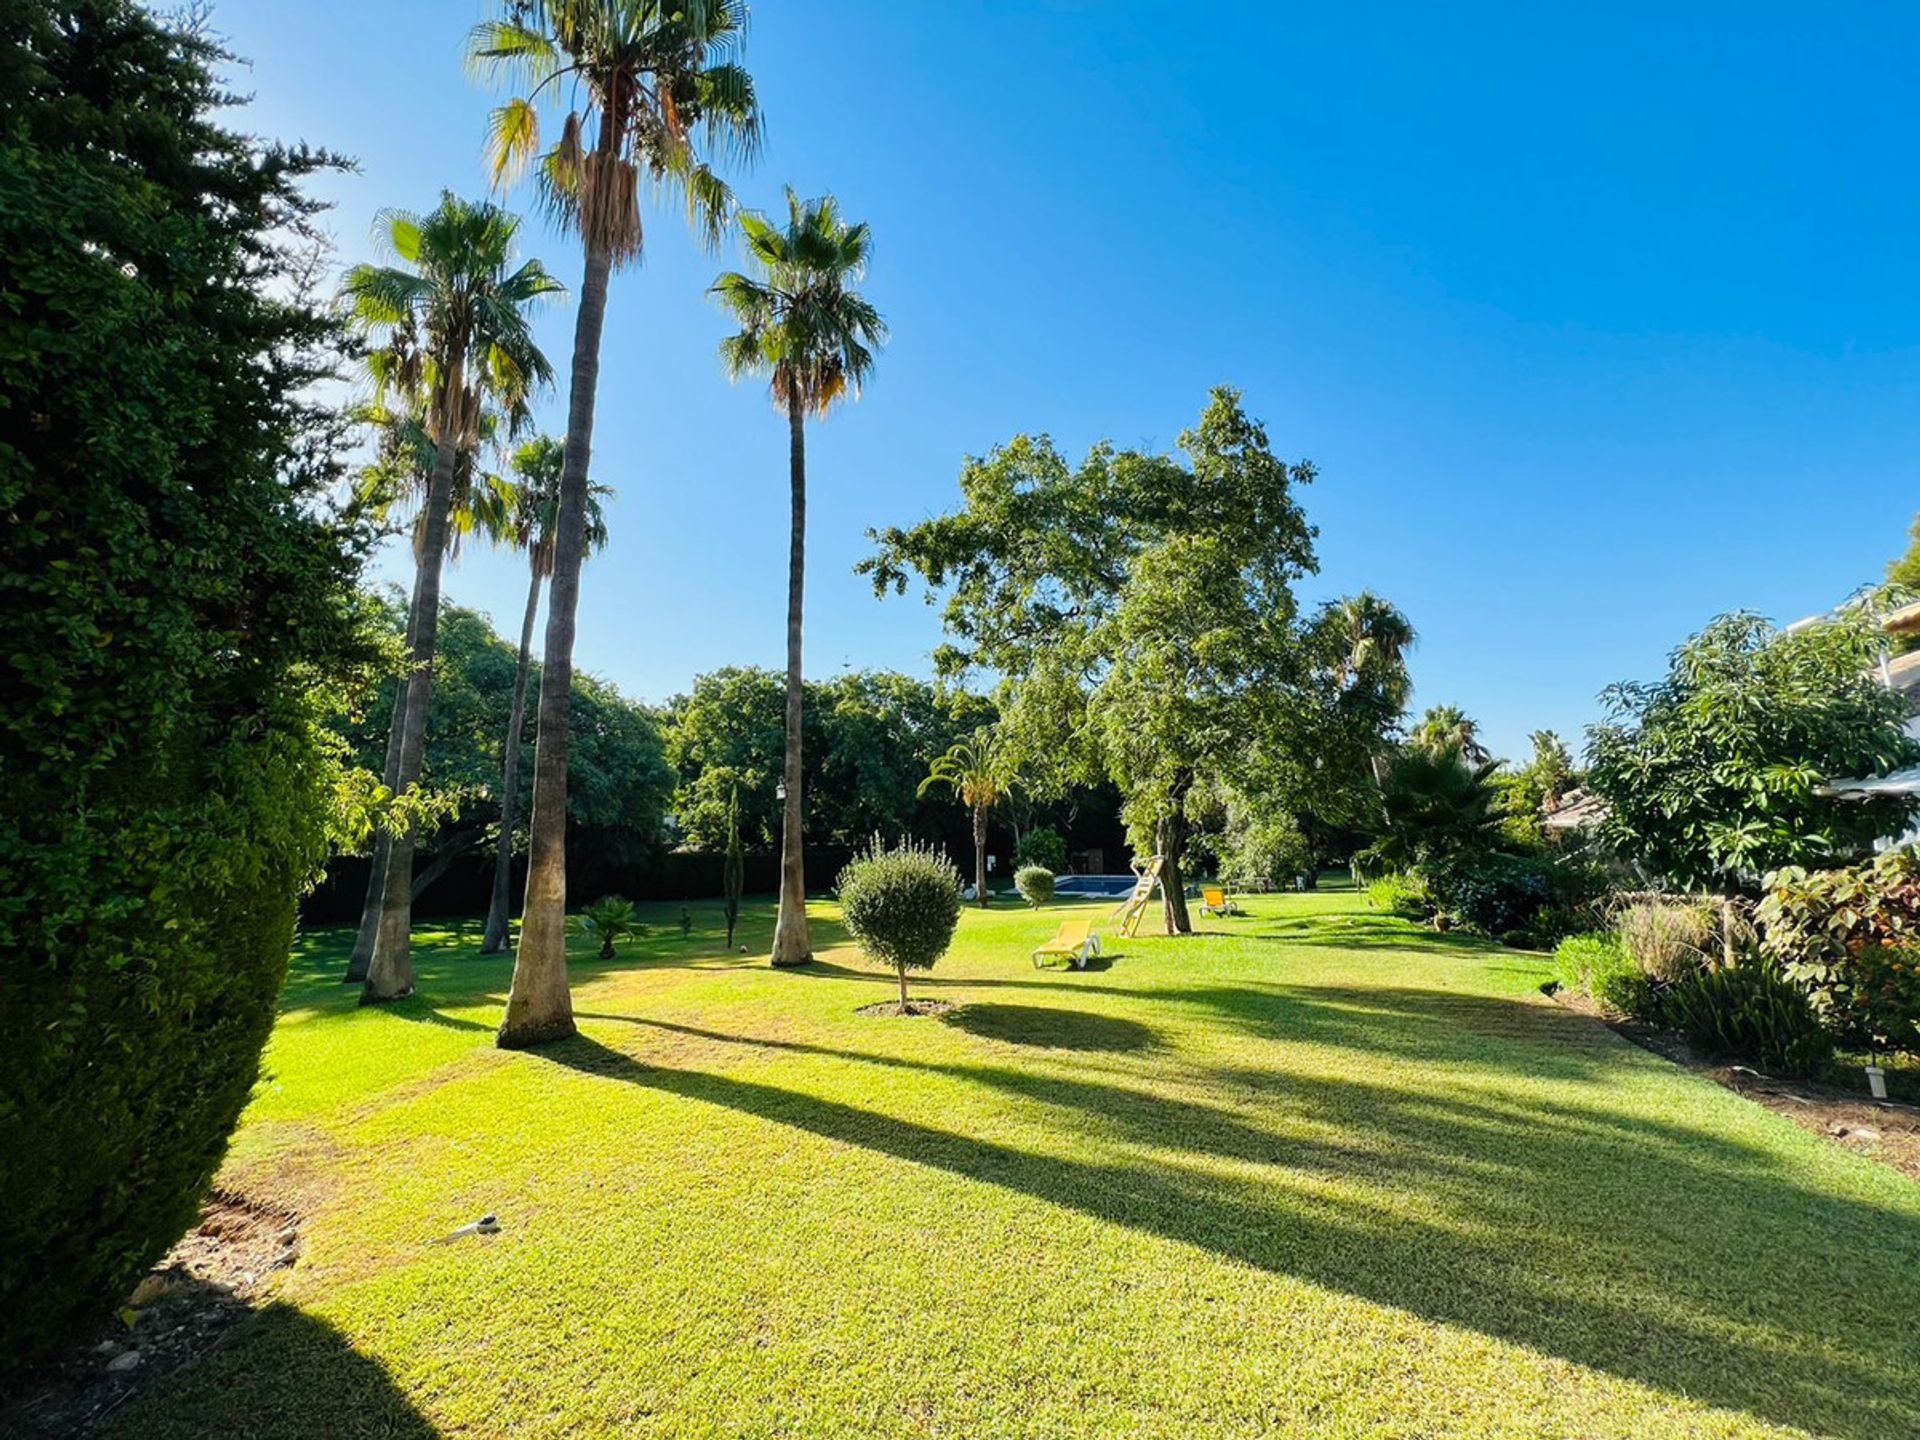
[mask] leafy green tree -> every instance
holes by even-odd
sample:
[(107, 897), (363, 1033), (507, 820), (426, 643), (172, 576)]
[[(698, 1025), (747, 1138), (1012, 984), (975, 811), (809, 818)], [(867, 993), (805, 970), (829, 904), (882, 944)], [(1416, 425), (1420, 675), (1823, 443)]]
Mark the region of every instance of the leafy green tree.
[(890, 671), (853, 671), (809, 687), (808, 713), (817, 719), (808, 729), (808, 832), (836, 844), (859, 845), (876, 833), (911, 833), (927, 839), (950, 838), (967, 823), (950, 800), (921, 792), (920, 785), (936, 758), (961, 739), (994, 722), (996, 712), (990, 700), (973, 692)]
[[(917, 789), (936, 756), (994, 716), (991, 703), (978, 696), (896, 672), (851, 672), (807, 686), (804, 705), (806, 832), (819, 844), (859, 845), (876, 833), (913, 833), (929, 838), (952, 831), (953, 807), (939, 798), (923, 803)], [(781, 675), (763, 668), (731, 667), (698, 677), (690, 692), (668, 706), (670, 756), (680, 780), (672, 808), (684, 841), (695, 848), (717, 853), (725, 848), (733, 794), (739, 793), (741, 830), (746, 846), (763, 851), (779, 845), (784, 813), (776, 796), (784, 765), (784, 687)]]
[(790, 526), (781, 887), (771, 961), (776, 966), (799, 965), (812, 959), (806, 916), (803, 823), (803, 681), (802, 672), (806, 494), (805, 423), (809, 414), (824, 418), (841, 397), (857, 398), (887, 332), (875, 307), (851, 286), (864, 276), (872, 245), (865, 223), (846, 223), (832, 197), (803, 202), (789, 187), (787, 223), (782, 227), (751, 211), (738, 219), (744, 251), (755, 273), (727, 272), (719, 276), (711, 290), (740, 329), (721, 344), (721, 355), (731, 376), (767, 375), (774, 404), (786, 416), (789, 432)]
[[(679, 780), (671, 809), (685, 842), (708, 853), (724, 848), (736, 795), (739, 801), (738, 818), (745, 845), (762, 852), (778, 841), (783, 813), (775, 795), (784, 756), (784, 687), (780, 674), (760, 667), (728, 667), (697, 677), (689, 693), (668, 703), (668, 754)], [(820, 745), (808, 746), (808, 753), (819, 754)], [(818, 705), (807, 708), (817, 718)]]
[(0, 1372), (15, 1372), (111, 1309), (190, 1224), (253, 1084), (286, 969), (297, 897), (347, 826), (361, 827), (375, 777), (349, 775), (323, 721), (348, 685), (371, 681), (373, 654), (353, 580), (371, 533), (331, 506), (346, 478), (344, 426), (313, 394), (340, 373), (343, 334), (313, 282), (324, 269), (305, 185), (330, 157), (258, 141), (219, 123), (232, 101), (216, 76), (230, 61), (205, 34), (123, 0), (46, 0), (5, 7), (0, 36), (0, 530), (0, 632), (7, 637), (0, 719)]
[[(414, 896), (449, 868), (471, 858), (501, 828), (506, 801), (502, 788), (504, 743), (521, 671), (515, 649), (497, 634), (484, 616), (463, 607), (443, 605), (419, 794), (419, 864), (414, 875)], [(666, 805), (674, 784), (659, 720), (653, 713), (592, 676), (576, 673), (570, 710), (576, 741), (569, 777), (569, 822), (611, 866), (642, 858), (662, 843)], [(361, 718), (341, 725), (342, 736), (365, 766), (377, 764), (390, 722), (390, 696), (378, 691), (368, 697)], [(384, 622), (396, 636), (403, 623), (403, 607), (397, 602), (385, 607)], [(537, 664), (530, 683), (540, 683)]]
[[(499, 539), (529, 557), (529, 587), (522, 620), (512, 702), (505, 734), (499, 838), (481, 954), (504, 952), (509, 940), (513, 841), (519, 810), (520, 773), (533, 636), (543, 584), (551, 572), (554, 529), (564, 451), (560, 440), (541, 435), (515, 448), (510, 462), (515, 478), (504, 494), (504, 514), (490, 527)], [(603, 548), (609, 538), (600, 499), (611, 492), (604, 486), (590, 485), (584, 544), (589, 555)]]
[(986, 853), (988, 820), (992, 810), (1014, 789), (1015, 775), (1011, 752), (993, 729), (983, 728), (970, 737), (959, 741), (934, 761), (920, 787), (922, 792), (937, 786), (945, 786), (962, 802), (971, 817), (975, 864), (977, 905), (987, 908), (990, 898), (987, 882)]
[[(435, 444), (433, 470), (425, 502), (408, 635), (410, 651), (406, 692), (394, 718), (400, 734), (390, 788), (402, 794), (417, 783), (421, 770), (440, 605), (441, 564), (447, 547), (460, 452), (476, 449), (490, 398), (513, 410), (552, 375), (532, 336), (529, 312), (534, 302), (562, 288), (536, 260), (514, 265), (519, 220), (494, 206), (465, 202), (446, 192), (437, 208), (423, 217), (396, 211), (384, 221), (387, 238), (399, 265), (358, 265), (344, 282), (355, 324), (382, 343), (371, 368), (379, 391), (393, 390), (425, 408), (427, 434)], [(411, 903), (415, 839), (411, 825), (403, 825), (392, 835), (383, 872), (372, 878), (379, 891), (379, 920), (361, 1002), (389, 1001), (412, 992)]]
[(1365, 593), (1324, 603), (1304, 627), (1297, 683), (1256, 708), (1246, 723), (1244, 754), (1235, 774), (1206, 788), (1201, 802), (1209, 831), (1204, 842), (1215, 856), (1221, 878), (1234, 885), (1280, 884), (1299, 879), (1312, 886), (1321, 867), (1345, 860), (1378, 829), (1379, 778), (1397, 750), (1394, 739), (1411, 685), (1405, 658), (1414, 641), (1413, 626), (1399, 610), (1377, 595)]
[[(747, 7), (736, 0), (501, 0), (500, 18), (476, 26), (469, 39), (468, 54), (473, 65), (521, 88), (492, 117), (490, 140), (495, 182), (508, 181), (534, 163), (546, 204), (583, 241), (584, 272), (576, 321), (562, 477), (555, 528), (544, 664), (554, 684), (541, 692), (526, 898), (514, 976), (498, 1040), (503, 1047), (525, 1047), (574, 1034), (565, 960), (568, 716), (580, 573), (586, 551), (588, 476), (601, 343), (611, 272), (639, 260), (644, 246), (639, 197), (647, 186), (683, 199), (697, 231), (716, 244), (732, 207), (730, 190), (701, 156), (716, 149), (744, 158), (757, 147), (761, 125), (751, 77), (730, 59), (742, 41)], [(567, 106), (556, 141), (542, 143), (539, 104)]]
[(1610, 719), (1590, 731), (1588, 786), (1608, 807), (1601, 836), (1622, 858), (1675, 885), (1739, 891), (1753, 889), (1768, 872), (1787, 866), (1821, 869), (1849, 864), (1869, 856), (1876, 840), (1900, 832), (1915, 808), (1906, 796), (1837, 797), (1822, 792), (1829, 780), (1877, 775), (1920, 762), (1920, 745), (1905, 733), (1908, 702), (1879, 683), (1875, 671), (1886, 640), (1863, 607), (1815, 625), (1782, 633), (1750, 612), (1722, 615), (1673, 653), (1668, 677), (1654, 684), (1621, 683), (1603, 693)]
[(1312, 533), (1293, 491), (1313, 477), (1311, 465), (1281, 462), (1231, 389), (1214, 390), (1197, 426), (1179, 437), (1183, 457), (1123, 451), (1103, 442), (1072, 468), (1046, 438), (1021, 437), (964, 466), (961, 510), (915, 526), (876, 533), (878, 552), (861, 566), (881, 594), (917, 575), (945, 598), (947, 644), (937, 658), (949, 674), (979, 667), (1006, 676), (1001, 697), (1006, 740), (1043, 790), (1105, 777), (1119, 786), (1134, 847), (1163, 856), (1168, 933), (1188, 931), (1180, 864), (1187, 833), (1186, 801), (1196, 785), (1240, 765), (1250, 730), (1303, 703), (1304, 642), (1291, 583), (1316, 568)]
[(1887, 577), (1890, 584), (1907, 591), (1920, 591), (1920, 515), (1917, 515), (1909, 531), (1909, 544), (1904, 554), (1888, 564)]

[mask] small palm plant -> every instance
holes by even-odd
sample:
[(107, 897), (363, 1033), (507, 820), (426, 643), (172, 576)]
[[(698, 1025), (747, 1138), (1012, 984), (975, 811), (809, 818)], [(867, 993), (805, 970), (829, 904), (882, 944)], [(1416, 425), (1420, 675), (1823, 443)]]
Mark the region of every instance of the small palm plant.
[(638, 920), (635, 908), (631, 902), (619, 897), (605, 897), (584, 908), (578, 920), (578, 932), (601, 942), (597, 957), (602, 960), (616, 959), (615, 944), (620, 939), (641, 937), (648, 933), (648, 927)]

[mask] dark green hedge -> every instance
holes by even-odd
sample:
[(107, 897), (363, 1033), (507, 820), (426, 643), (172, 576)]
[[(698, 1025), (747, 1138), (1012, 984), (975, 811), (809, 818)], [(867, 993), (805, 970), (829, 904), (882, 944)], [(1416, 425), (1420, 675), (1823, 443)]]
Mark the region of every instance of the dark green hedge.
[(304, 397), (333, 358), (337, 328), (302, 292), (300, 181), (326, 157), (260, 149), (218, 126), (214, 52), (121, 0), (0, 4), (0, 778), (0, 1372), (18, 1368), (118, 1301), (189, 1224), (253, 1082), (285, 965), (297, 893), (324, 857), (339, 773), (320, 722), (320, 707), (363, 656), (353, 583), (361, 541), (321, 503), (337, 476), (335, 422)]

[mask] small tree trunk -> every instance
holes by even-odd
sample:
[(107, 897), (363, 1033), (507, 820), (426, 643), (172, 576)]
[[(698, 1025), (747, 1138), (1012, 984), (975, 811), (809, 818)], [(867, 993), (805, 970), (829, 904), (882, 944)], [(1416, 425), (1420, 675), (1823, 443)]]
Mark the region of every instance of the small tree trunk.
[(512, 840), (516, 819), (520, 761), (533, 632), (538, 610), (542, 580), (538, 563), (530, 563), (531, 579), (523, 618), (518, 659), (504, 749), (499, 845), (494, 869), (489, 909), (480, 953), (493, 954), (506, 950), (509, 937)]
[(1186, 835), (1185, 800), (1194, 780), (1190, 774), (1182, 772), (1172, 788), (1170, 808), (1157, 827), (1157, 842), (1163, 860), (1161, 872), (1165, 923), (1165, 932), (1169, 935), (1190, 934), (1192, 927), (1186, 903), (1181, 863)]
[[(428, 493), (412, 609), (413, 642), (395, 790), (401, 792), (416, 784), (422, 772), (439, 614), (441, 577), (450, 522), (454, 476), (460, 437), (455, 409), (465, 387), (458, 342), (447, 362), (436, 404), (439, 423), (433, 472)], [(410, 940), (415, 836), (410, 825), (394, 835), (383, 880), (383, 900), (373, 955), (361, 996), (362, 1005), (408, 996), (415, 986)]]
[(909, 1003), (907, 985), (907, 974), (905, 966), (898, 966), (897, 971), (901, 1008), (903, 1015), (907, 1011)]
[(784, 782), (786, 791), (782, 823), (781, 889), (771, 960), (778, 967), (801, 965), (812, 959), (807, 918), (802, 824), (803, 700), (802, 661), (806, 494), (804, 412), (797, 397), (789, 397), (791, 522), (788, 602)]
[(977, 904), (984, 909), (989, 905), (987, 886), (986, 853), (988, 817), (986, 807), (975, 805), (973, 815), (973, 836), (975, 850)]
[[(580, 577), (584, 557), (589, 468), (601, 340), (612, 257), (606, 246), (587, 246), (572, 361), (568, 421), (554, 539), (548, 617), (537, 717), (534, 788), (527, 881), (520, 936), (506, 1012), (496, 1039), (501, 1048), (523, 1048), (576, 1034), (566, 967), (566, 845), (568, 754), (572, 660)], [(601, 149), (606, 153), (608, 119), (603, 115)]]

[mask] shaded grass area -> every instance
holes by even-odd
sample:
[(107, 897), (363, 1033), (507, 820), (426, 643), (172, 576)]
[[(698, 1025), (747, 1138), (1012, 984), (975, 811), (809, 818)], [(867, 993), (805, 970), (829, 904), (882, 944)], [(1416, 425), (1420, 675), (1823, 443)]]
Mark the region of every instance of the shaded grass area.
[[(960, 1006), (940, 1018), (881, 1020), (856, 1013), (895, 983), (849, 950), (828, 906), (814, 918), (819, 963), (791, 973), (765, 967), (771, 911), (749, 914), (746, 957), (723, 953), (717, 907), (694, 907), (695, 935), (679, 938), (676, 906), (649, 907), (657, 932), (610, 963), (575, 959), (581, 1038), (528, 1055), (490, 1048), (511, 962), (477, 959), (477, 926), (421, 932), (420, 994), (387, 1010), (361, 1010), (336, 978), (349, 935), (303, 936), (264, 1083), (228, 1167), (235, 1184), (316, 1195), (305, 1254), (275, 1310), (235, 1347), (122, 1414), (120, 1435), (930, 1436), (1884, 1436), (1920, 1434), (1909, 1316), (1920, 1306), (1920, 1189), (1540, 999), (1545, 962), (1366, 913), (1351, 892), (1261, 898), (1191, 938), (1117, 940), (1101, 972), (1034, 972), (1025, 956), (1070, 906), (967, 911), (955, 951), (914, 993)], [(316, 1390), (365, 1394), (373, 1428), (312, 1429)], [(499, 1237), (431, 1243), (487, 1209), (501, 1216)]]

